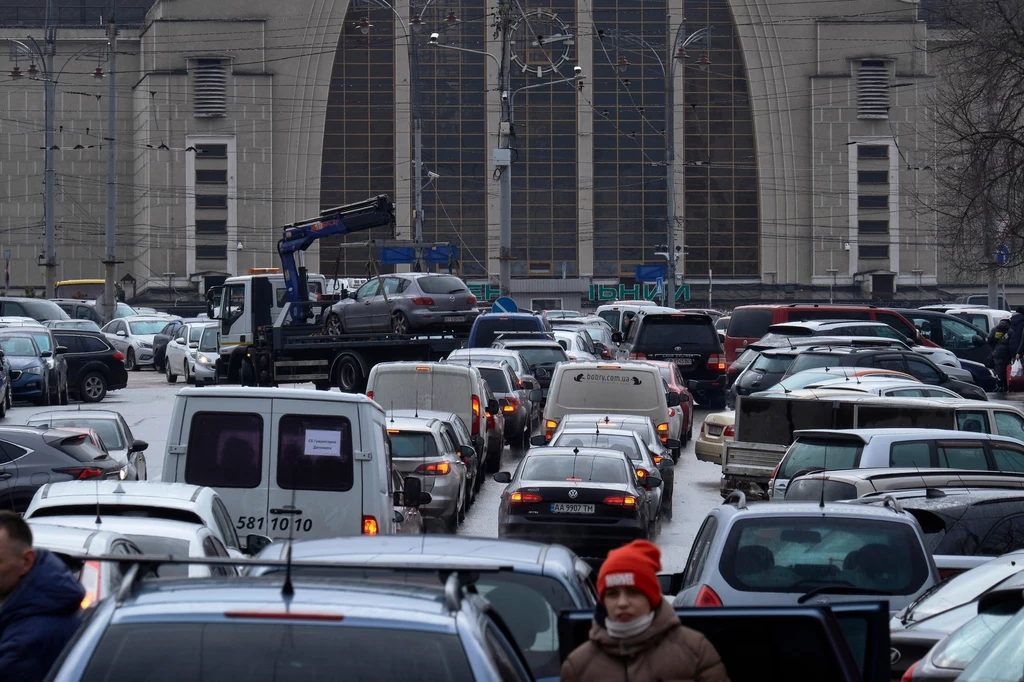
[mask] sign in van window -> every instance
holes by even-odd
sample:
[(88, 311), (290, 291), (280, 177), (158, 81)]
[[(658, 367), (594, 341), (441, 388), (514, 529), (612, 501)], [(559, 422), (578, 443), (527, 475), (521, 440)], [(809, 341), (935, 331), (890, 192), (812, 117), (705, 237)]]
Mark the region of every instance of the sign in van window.
[(332, 491), (343, 492), (353, 487), (354, 470), (351, 423), (347, 418), (339, 416), (286, 415), (280, 418), (277, 472), (277, 484), (283, 489)]
[(254, 488), (260, 485), (262, 478), (262, 447), (263, 421), (260, 415), (248, 413), (200, 412), (193, 415), (190, 428), (185, 469), (185, 483), (220, 488)]

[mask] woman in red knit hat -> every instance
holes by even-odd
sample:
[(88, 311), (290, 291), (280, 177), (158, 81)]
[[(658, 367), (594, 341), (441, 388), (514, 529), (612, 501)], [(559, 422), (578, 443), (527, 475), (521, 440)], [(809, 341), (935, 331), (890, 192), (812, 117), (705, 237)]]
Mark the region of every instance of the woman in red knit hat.
[(610, 552), (599, 573), (597, 587), (600, 602), (587, 641), (572, 652), (563, 664), (561, 678), (563, 682), (653, 682), (659, 680), (673, 680), (687, 682), (728, 682), (728, 676), (718, 654), (710, 642), (699, 632), (682, 626), (670, 602), (663, 598), (657, 575), (660, 568), (660, 549), (650, 542), (638, 540)]

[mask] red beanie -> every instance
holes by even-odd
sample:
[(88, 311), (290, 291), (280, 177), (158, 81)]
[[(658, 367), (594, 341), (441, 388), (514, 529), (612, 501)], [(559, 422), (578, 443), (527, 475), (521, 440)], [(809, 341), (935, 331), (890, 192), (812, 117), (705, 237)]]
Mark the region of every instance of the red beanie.
[(620, 548), (610, 551), (599, 572), (597, 586), (599, 600), (603, 602), (605, 591), (612, 587), (631, 587), (640, 591), (645, 595), (653, 608), (657, 607), (663, 596), (658, 578), (658, 572), (661, 568), (660, 557), (660, 549), (652, 543), (644, 540), (636, 540)]

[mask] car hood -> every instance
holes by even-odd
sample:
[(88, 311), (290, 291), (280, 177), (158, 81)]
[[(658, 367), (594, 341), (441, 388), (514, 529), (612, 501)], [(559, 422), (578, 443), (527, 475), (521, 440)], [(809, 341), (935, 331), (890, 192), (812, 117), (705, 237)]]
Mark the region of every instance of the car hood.
[(153, 344), (154, 338), (155, 335), (134, 335), (129, 338), (133, 341), (137, 341), (137, 342)]
[(6, 357), (9, 362), (12, 369), (21, 370), (30, 367), (38, 366), (40, 367), (44, 365), (42, 358), (31, 356), (12, 356), (8, 355)]

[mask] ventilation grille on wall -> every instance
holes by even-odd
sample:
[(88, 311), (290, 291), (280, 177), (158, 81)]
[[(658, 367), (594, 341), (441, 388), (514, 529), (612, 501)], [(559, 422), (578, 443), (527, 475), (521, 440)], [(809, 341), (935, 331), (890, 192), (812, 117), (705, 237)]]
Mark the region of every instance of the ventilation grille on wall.
[(860, 62), (857, 77), (858, 99), (858, 119), (887, 119), (889, 107), (889, 69), (885, 61), (878, 60), (865, 60)]
[(226, 117), (227, 60), (217, 59), (198, 59), (193, 69), (194, 113), (195, 117)]

